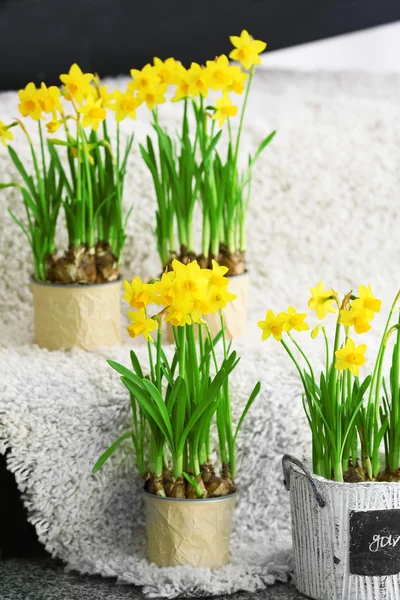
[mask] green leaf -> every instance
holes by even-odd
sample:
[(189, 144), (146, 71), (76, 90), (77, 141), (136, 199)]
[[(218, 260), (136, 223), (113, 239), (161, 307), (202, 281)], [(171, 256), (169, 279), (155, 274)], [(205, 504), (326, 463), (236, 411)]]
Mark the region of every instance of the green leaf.
[(259, 381), (255, 386), (248, 400), (240, 418), (234, 435), (234, 441), (236, 441), (236, 439), (242, 424), (249, 410), (260, 391), (261, 385)]
[(133, 377), (134, 375), (131, 370), (117, 362), (112, 360), (107, 360), (108, 364), (116, 371), (121, 375), (122, 375), (130, 379), (132, 379), (132, 375)]
[(250, 165), (249, 163), (250, 169), (256, 163), (260, 155), (266, 147), (272, 140), (274, 137), (276, 133), (276, 131), (274, 131), (262, 141), (258, 147), (256, 152), (254, 156), (251, 160)]
[(98, 460), (94, 466), (91, 472), (95, 473), (99, 470), (118, 447), (123, 441), (133, 436), (133, 432), (126, 432), (111, 445), (103, 454)]

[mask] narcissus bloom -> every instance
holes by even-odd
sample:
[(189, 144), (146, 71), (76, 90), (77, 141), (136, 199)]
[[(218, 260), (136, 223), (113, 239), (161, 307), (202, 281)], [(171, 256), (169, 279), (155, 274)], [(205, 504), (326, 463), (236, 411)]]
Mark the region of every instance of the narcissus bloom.
[(145, 310), (142, 308), (135, 312), (132, 311), (128, 312), (128, 316), (131, 318), (132, 322), (127, 329), (128, 332), (131, 337), (135, 338), (141, 335), (148, 341), (154, 341), (150, 334), (152, 332), (156, 330), (158, 326), (157, 322), (153, 319), (147, 317)]
[(168, 85), (177, 83), (178, 71), (180, 64), (173, 58), (167, 58), (164, 62), (160, 58), (154, 57), (154, 71), (159, 78), (161, 84), (165, 84)]
[(185, 98), (189, 96), (191, 84), (191, 81), (187, 70), (181, 65), (177, 72), (177, 85), (174, 97), (172, 99), (173, 102), (178, 101)]
[(269, 309), (266, 313), (265, 321), (260, 321), (257, 323), (258, 327), (262, 330), (262, 340), (264, 341), (272, 335), (277, 341), (281, 341), (282, 339), (283, 332), (288, 331), (290, 327), (285, 323), (285, 313), (280, 313), (276, 315), (273, 310)]
[(324, 285), (322, 281), (320, 281), (316, 288), (310, 288), (312, 296), (308, 303), (309, 308), (316, 311), (317, 317), (321, 320), (325, 318), (328, 313), (336, 313), (336, 309), (333, 305), (333, 290), (325, 290)]
[(356, 333), (360, 334), (368, 332), (371, 328), (370, 321), (374, 318), (374, 314), (372, 310), (362, 308), (354, 308), (354, 301), (350, 310), (340, 310), (339, 323), (345, 326), (349, 327), (353, 326)]
[(380, 312), (381, 306), (382, 301), (376, 298), (373, 294), (372, 289), (370, 284), (367, 286), (360, 285), (358, 289), (358, 293), (359, 297), (353, 301), (352, 306), (357, 309), (361, 308), (373, 311), (375, 313)]
[(244, 71), (238, 65), (234, 65), (230, 67), (231, 77), (231, 82), (227, 90), (228, 91), (232, 91), (239, 95), (243, 93), (245, 86), (245, 82), (248, 78), (248, 74)]
[(46, 124), (47, 131), (51, 134), (56, 132), (59, 128), (61, 126), (62, 122), (61, 120), (53, 119), (47, 123)]
[(156, 106), (162, 104), (166, 102), (165, 95), (167, 90), (166, 85), (156, 84), (139, 91), (138, 98), (140, 103), (142, 102), (146, 104), (149, 110), (153, 110)]
[(206, 68), (203, 67), (198, 64), (193, 62), (190, 67), (187, 73), (189, 80), (189, 95), (194, 96), (200, 96), (207, 97), (208, 93), (209, 85), (209, 74)]
[(7, 146), (8, 142), (13, 140), (14, 138), (13, 134), (12, 133), (3, 121), (0, 120), (0, 139), (3, 145)]
[(227, 286), (223, 287), (216, 285), (217, 286), (212, 286), (209, 292), (209, 308), (208, 312), (211, 313), (217, 312), (220, 309), (226, 307), (227, 303), (232, 301), (236, 299), (236, 295), (227, 291)]
[(285, 322), (290, 328), (289, 330), (293, 328), (297, 331), (305, 331), (310, 329), (309, 325), (303, 320), (307, 317), (307, 313), (297, 313), (296, 309), (292, 306), (289, 306), (287, 313), (282, 313), (284, 314)]
[(70, 67), (69, 74), (60, 74), (60, 79), (66, 92), (65, 97), (68, 100), (74, 99), (78, 104), (82, 103), (84, 99), (91, 95), (93, 89), (90, 84), (94, 79), (94, 75), (91, 73), (83, 73), (79, 66), (75, 63)]
[(101, 98), (95, 101), (93, 98), (88, 97), (85, 104), (78, 108), (78, 112), (83, 115), (82, 124), (84, 128), (91, 126), (93, 130), (97, 130), (101, 122), (105, 121), (106, 115), (106, 109), (102, 105), (102, 100)]
[(58, 111), (62, 112), (61, 97), (60, 89), (58, 87), (54, 86), (47, 87), (45, 83), (41, 82), (41, 87), (38, 91), (38, 95), (39, 103), (43, 112), (48, 113), (54, 113)]
[(210, 60), (206, 62), (207, 68), (209, 85), (212, 90), (216, 91), (220, 90), (227, 91), (229, 86), (232, 84), (233, 74), (230, 66), (228, 57), (225, 55), (221, 55), (213, 61)]
[(154, 289), (153, 284), (143, 283), (140, 277), (135, 277), (131, 283), (124, 281), (123, 288), (124, 286), (125, 293), (123, 297), (131, 306), (137, 309), (145, 308), (154, 301)]
[(243, 30), (240, 36), (231, 36), (230, 40), (235, 49), (231, 51), (229, 56), (233, 59), (239, 61), (246, 70), (248, 70), (254, 65), (261, 64), (261, 60), (259, 56), (266, 48), (266, 43), (262, 41), (253, 39), (246, 30)]
[(26, 87), (18, 92), (20, 102), (18, 106), (18, 109), (22, 116), (26, 117), (29, 116), (34, 120), (40, 120), (42, 117), (42, 108), (39, 101), (39, 91), (36, 87), (34, 83), (30, 82), (32, 83), (28, 83)]
[(211, 286), (215, 286), (224, 287), (228, 285), (228, 279), (226, 275), (228, 271), (228, 267), (223, 266), (219, 266), (217, 262), (212, 258), (212, 269), (206, 269), (205, 272), (206, 276), (209, 278), (209, 282)]
[(124, 93), (119, 90), (115, 90), (113, 97), (114, 97), (115, 102), (110, 105), (111, 110), (115, 111), (115, 117), (117, 122), (121, 122), (127, 117), (133, 120), (136, 119), (136, 110), (140, 105), (140, 101), (129, 92)]
[(217, 110), (215, 112), (212, 116), (212, 119), (218, 121), (218, 125), (221, 127), (222, 125), (228, 117), (235, 116), (237, 113), (237, 106), (233, 105), (227, 93), (225, 93), (222, 98), (216, 99), (215, 104)]
[(336, 354), (337, 359), (335, 367), (339, 370), (350, 370), (354, 376), (358, 377), (359, 373), (359, 367), (363, 365), (366, 361), (365, 357), (366, 345), (362, 344), (358, 346), (355, 345), (352, 339), (348, 338), (344, 347), (336, 351), (335, 356)]
[(154, 88), (161, 83), (161, 79), (158, 75), (155, 68), (151, 64), (146, 64), (142, 70), (134, 69), (130, 71), (133, 81), (129, 85), (129, 90), (136, 90), (143, 93), (150, 88)]

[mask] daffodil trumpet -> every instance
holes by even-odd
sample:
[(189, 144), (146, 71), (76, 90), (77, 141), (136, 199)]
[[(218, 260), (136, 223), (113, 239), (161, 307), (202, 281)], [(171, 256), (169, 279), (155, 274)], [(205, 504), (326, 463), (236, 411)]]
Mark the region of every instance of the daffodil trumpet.
[[(267, 311), (265, 319), (259, 322), (263, 340), (272, 337), (281, 344), (296, 368), (303, 388), (303, 405), (312, 436), (312, 464), (314, 473), (327, 479), (351, 482), (367, 481), (400, 480), (400, 436), (398, 422), (400, 407), (399, 377), (400, 365), (400, 322), (391, 326), (392, 317), (400, 297), (400, 293), (396, 296), (389, 313), (372, 371), (361, 379), (360, 372), (366, 363), (366, 345), (355, 341), (353, 335), (363, 335), (371, 329), (374, 316), (381, 310), (381, 301), (374, 296), (370, 286), (359, 286), (357, 295), (350, 291), (340, 303), (338, 293), (333, 289), (326, 289), (321, 281), (311, 292), (308, 308), (315, 312), (318, 319), (323, 320), (330, 314), (335, 314), (336, 322), (334, 340), (331, 348), (325, 325), (319, 324), (312, 330), (311, 337), (315, 339), (322, 330), (325, 342), (325, 368), (318, 376), (305, 352), (294, 336), (295, 332), (307, 332), (306, 313), (298, 313), (292, 305), (284, 312)], [(389, 385), (383, 375), (385, 352), (390, 339), (395, 334), (396, 340), (393, 351)], [(381, 459), (382, 448), (385, 453), (385, 465)]]
[[(212, 498), (228, 495), (235, 490), (237, 435), (249, 409), (259, 393), (260, 385), (256, 384), (235, 427), (232, 422), (229, 377), (240, 361), (237, 355), (226, 343), (222, 308), (234, 299), (234, 295), (230, 293), (226, 270), (214, 261), (211, 269), (201, 268), (195, 260), (186, 265), (174, 259), (171, 272), (163, 274), (161, 278), (144, 282), (138, 277), (124, 283), (125, 299), (133, 310), (128, 313), (132, 321), (127, 330), (132, 338), (144, 337), (148, 346), (148, 362), (146, 371), (135, 353), (131, 352), (131, 368), (112, 361), (107, 361), (121, 376), (121, 381), (129, 392), (132, 410), (132, 428), (111, 445), (100, 458), (92, 470), (97, 471), (125, 439), (131, 439), (139, 472), (145, 481), (145, 489), (151, 494), (176, 498)], [(175, 344), (172, 355), (163, 349), (163, 320), (173, 325)], [(212, 457), (211, 432), (214, 428), (218, 431), (221, 465), (221, 471), (218, 475)], [(213, 340), (204, 316), (220, 311), (221, 330)], [(151, 312), (149, 307), (158, 305), (158, 310)], [(222, 343), (222, 358), (217, 349)], [(194, 337), (198, 330), (198, 343)]]
[[(171, 57), (165, 61), (155, 58), (153, 65), (147, 65), (140, 71), (132, 69), (133, 85), (143, 97), (152, 99), (146, 103), (153, 113), (155, 141), (149, 135), (145, 145), (141, 145), (142, 156), (152, 176), (157, 201), (156, 230), (158, 250), (163, 269), (170, 268), (175, 257), (185, 264), (195, 259), (204, 267), (210, 267), (212, 259), (229, 268), (229, 275), (237, 275), (246, 272), (246, 218), (251, 189), (252, 171), (258, 158), (274, 136), (274, 131), (260, 143), (254, 155), (249, 157), (246, 170), (239, 169), (240, 145), (245, 113), (255, 66), (261, 63), (259, 54), (265, 50), (266, 44), (251, 37), (246, 30), (239, 36), (231, 36), (233, 47), (229, 57), (239, 62), (241, 66), (230, 64), (228, 56), (222, 55), (201, 65), (193, 62), (188, 69)], [(165, 95), (169, 89), (175, 90), (172, 101), (182, 101), (182, 126), (178, 135), (172, 135), (162, 126), (159, 105), (166, 102)], [(201, 210), (202, 229), (200, 246), (196, 241), (193, 232), (193, 220), (197, 205)], [(232, 100), (232, 94), (244, 94), (241, 112)], [(224, 131), (226, 129), (227, 145), (226, 155), (220, 150)], [(231, 123), (239, 115), (238, 131), (235, 138)]]
[[(14, 150), (9, 145), (9, 154), (22, 178), (22, 184), (10, 183), (1, 184), (0, 188), (15, 187), (20, 189), (25, 207), (26, 218), (25, 223), (10, 211), (11, 215), (27, 237), (32, 249), (35, 280), (68, 284), (83, 283), (103, 283), (118, 280), (119, 266), (126, 237), (126, 221), (130, 213), (124, 215), (122, 209), (122, 195), (127, 162), (134, 136), (127, 137), (125, 148), (121, 150), (119, 123), (128, 116), (133, 119), (138, 102), (129, 91), (109, 93), (106, 86), (102, 86), (98, 77), (91, 73), (83, 73), (75, 63), (66, 74), (60, 75), (61, 87), (29, 84), (19, 92), (19, 111), (23, 118), (7, 125), (0, 121), (0, 138), (6, 146), (15, 138), (10, 129), (19, 126), (27, 138), (31, 149), (34, 171), (30, 174)], [(56, 251), (55, 236), (60, 210), (64, 210), (68, 235), (68, 248), (61, 255)], [(39, 147), (38, 152), (23, 121), (28, 118), (38, 123)], [(112, 140), (107, 128), (108, 113), (116, 116), (116, 145)], [(65, 131), (65, 139), (49, 138), (46, 143), (44, 134), (52, 136), (60, 129)], [(46, 120), (45, 128), (41, 124)]]

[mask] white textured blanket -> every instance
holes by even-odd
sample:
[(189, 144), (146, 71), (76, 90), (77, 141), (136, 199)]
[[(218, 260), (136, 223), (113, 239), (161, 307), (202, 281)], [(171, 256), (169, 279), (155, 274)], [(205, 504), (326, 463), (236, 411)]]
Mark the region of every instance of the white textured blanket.
[[(116, 453), (99, 474), (91, 475), (91, 467), (104, 449), (128, 426), (129, 402), (117, 376), (104, 361), (110, 357), (128, 364), (130, 347), (136, 343), (126, 337), (124, 346), (95, 352), (48, 352), (33, 346), (31, 297), (28, 280), (32, 266), (27, 242), (6, 213), (7, 205), (22, 216), (22, 204), (15, 190), (0, 194), (0, 374), (0, 452), (10, 446), (9, 467), (15, 474), (32, 522), (46, 548), (79, 571), (118, 577), (122, 580), (142, 585), (148, 595), (180, 596), (229, 593), (242, 589), (255, 590), (287, 576), (290, 547), (289, 502), (281, 480), (280, 457), (287, 451), (302, 456), (307, 450), (309, 437), (302, 411), (299, 384), (280, 347), (272, 341), (262, 345), (255, 324), (268, 306), (281, 311), (290, 303), (305, 309), (309, 286), (321, 279), (345, 292), (359, 283), (370, 283), (387, 305), (400, 283), (399, 205), (400, 199), (400, 76), (360, 74), (302, 74), (259, 71), (256, 76), (243, 144), (252, 148), (275, 127), (279, 132), (256, 169), (248, 228), (251, 285), (248, 336), (236, 344), (243, 358), (233, 379), (235, 415), (257, 379), (262, 381), (262, 391), (241, 432), (238, 464), (240, 493), (235, 516), (231, 565), (217, 572), (185, 568), (157, 569), (146, 562), (140, 484), (135, 472), (129, 443)], [(153, 231), (154, 199), (150, 180), (135, 147), (124, 192), (126, 204), (136, 203), (128, 232), (123, 268), (125, 276), (157, 274), (159, 267)], [(0, 94), (0, 119), (7, 121), (16, 114), (16, 93)], [(8, 181), (17, 177), (5, 148), (0, 146), (0, 181)], [(165, 119), (175, 124), (179, 106), (164, 109)], [(147, 123), (134, 124), (139, 140), (149, 131)], [(15, 147), (29, 160), (21, 133)]]

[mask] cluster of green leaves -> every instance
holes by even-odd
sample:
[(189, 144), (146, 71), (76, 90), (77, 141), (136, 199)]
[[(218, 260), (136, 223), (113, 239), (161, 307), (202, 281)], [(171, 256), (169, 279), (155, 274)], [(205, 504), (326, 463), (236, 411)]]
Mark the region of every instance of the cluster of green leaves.
[[(156, 145), (148, 135), (145, 146), (140, 146), (142, 156), (152, 176), (158, 206), (156, 214), (156, 235), (159, 255), (163, 266), (168, 265), (170, 258), (178, 253), (201, 255), (209, 259), (218, 257), (222, 246), (233, 253), (246, 250), (246, 219), (251, 191), (252, 171), (259, 157), (275, 135), (275, 130), (261, 142), (254, 156), (249, 155), (247, 167), (242, 172), (239, 168), (238, 161), (244, 117), (251, 81), (250, 77), (241, 114), (239, 128), (235, 142), (229, 125), (229, 141), (225, 160), (219, 151), (222, 129), (215, 131), (216, 122), (209, 118), (216, 108), (205, 105), (202, 97), (198, 100), (183, 99), (183, 110), (182, 131), (173, 137), (160, 125), (157, 110), (153, 111), (154, 120), (153, 125), (156, 136)], [(193, 232), (193, 216), (197, 201), (200, 203), (202, 214), (202, 233), (201, 250), (195, 247)], [(189, 125), (189, 108), (194, 116), (195, 127), (192, 136)]]
[[(20, 158), (13, 148), (8, 146), (9, 155), (23, 179), (23, 184), (7, 183), (0, 184), (0, 189), (15, 187), (20, 189), (26, 213), (26, 224), (17, 218), (13, 210), (8, 211), (26, 236), (32, 249), (35, 280), (45, 281), (47, 259), (55, 250), (55, 238), (60, 208), (64, 207), (68, 232), (69, 244), (77, 249), (80, 245), (93, 246), (99, 241), (109, 244), (115, 256), (120, 259), (126, 237), (126, 224), (132, 208), (124, 218), (122, 207), (122, 197), (128, 157), (133, 143), (133, 135), (128, 138), (122, 156), (120, 156), (120, 135), (118, 126), (116, 156), (112, 152), (111, 141), (104, 121), (102, 139), (93, 130), (88, 137), (82, 127), (77, 128), (77, 138), (72, 138), (67, 129), (67, 140), (53, 139), (48, 140), (47, 148), (48, 153), (47, 157), (42, 131), (42, 126), (39, 121), (40, 145), (39, 157), (24, 127), (30, 147), (34, 169), (33, 175), (29, 174)], [(65, 147), (67, 151), (67, 167), (57, 151), (57, 147)]]
[(217, 360), (215, 346), (225, 336), (223, 330), (212, 340), (207, 326), (199, 325), (199, 345), (195, 340), (195, 325), (174, 328), (176, 344), (174, 356), (169, 361), (162, 347), (162, 330), (160, 326), (154, 350), (149, 342), (149, 373), (145, 375), (135, 353), (131, 351), (132, 369), (112, 361), (107, 361), (121, 376), (121, 381), (130, 393), (133, 426), (131, 431), (125, 433), (105, 451), (93, 468), (94, 473), (99, 470), (124, 439), (131, 438), (139, 471), (143, 475), (161, 476), (165, 467), (171, 468), (174, 479), (184, 476), (195, 482), (190, 476), (199, 476), (201, 467), (211, 457), (211, 430), (217, 421), (222, 461), (230, 461), (234, 472), (236, 463), (235, 446), (238, 433), (248, 410), (259, 393), (260, 385), (256, 385), (247, 403), (235, 430), (233, 431), (228, 382), (229, 376), (239, 363), (237, 355), (224, 343), (224, 357), (220, 365)]
[(58, 216), (64, 193), (64, 179), (59, 173), (53, 157), (46, 163), (41, 125), (39, 121), (39, 127), (41, 146), (41, 154), (39, 158), (29, 137), (28, 139), (34, 167), (34, 175), (28, 174), (18, 154), (12, 147), (8, 146), (9, 154), (23, 181), (23, 184), (7, 183), (0, 184), (0, 189), (12, 187), (18, 188), (21, 192), (25, 209), (26, 224), (19, 220), (13, 211), (9, 209), (10, 215), (21, 229), (27, 238), (32, 250), (35, 279), (44, 281), (46, 277), (46, 258), (55, 251), (55, 238)]
[[(119, 125), (117, 129), (116, 157), (114, 156), (106, 122), (103, 122), (103, 133), (101, 137), (93, 130), (88, 137), (82, 127), (77, 127), (77, 135), (74, 139), (67, 130), (67, 140), (53, 139), (49, 141), (49, 151), (60, 176), (64, 182), (66, 194), (63, 204), (65, 211), (69, 239), (69, 243), (75, 248), (87, 244), (90, 248), (98, 241), (108, 243), (119, 261), (126, 238), (125, 229), (132, 207), (124, 219), (122, 207), (122, 195), (128, 157), (133, 143), (133, 135), (128, 138), (122, 157), (120, 157), (120, 138)], [(66, 169), (58, 154), (57, 147), (65, 147), (67, 151), (68, 166)]]
[[(289, 335), (306, 364), (305, 368), (301, 367), (291, 348), (282, 339), (282, 343), (297, 369), (304, 387), (303, 404), (312, 435), (312, 456), (314, 473), (328, 479), (343, 481), (346, 472), (351, 465), (356, 471), (361, 479), (376, 480), (383, 469), (395, 474), (400, 468), (400, 429), (399, 425), (400, 403), (400, 322), (390, 327), (393, 311), (400, 297), (400, 292), (396, 297), (390, 310), (372, 372), (362, 382), (349, 371), (338, 371), (335, 367), (336, 361), (335, 352), (340, 346), (342, 332), (346, 340), (348, 333), (347, 328), (337, 323), (333, 353), (331, 356), (325, 328), (322, 328), (325, 337), (326, 357), (326, 368), (316, 380), (312, 367), (305, 354), (295, 340)], [(396, 331), (396, 340), (393, 350), (389, 384), (388, 386), (383, 375), (384, 357), (389, 340)], [(385, 450), (385, 465), (382, 465), (381, 457), (382, 443)]]

